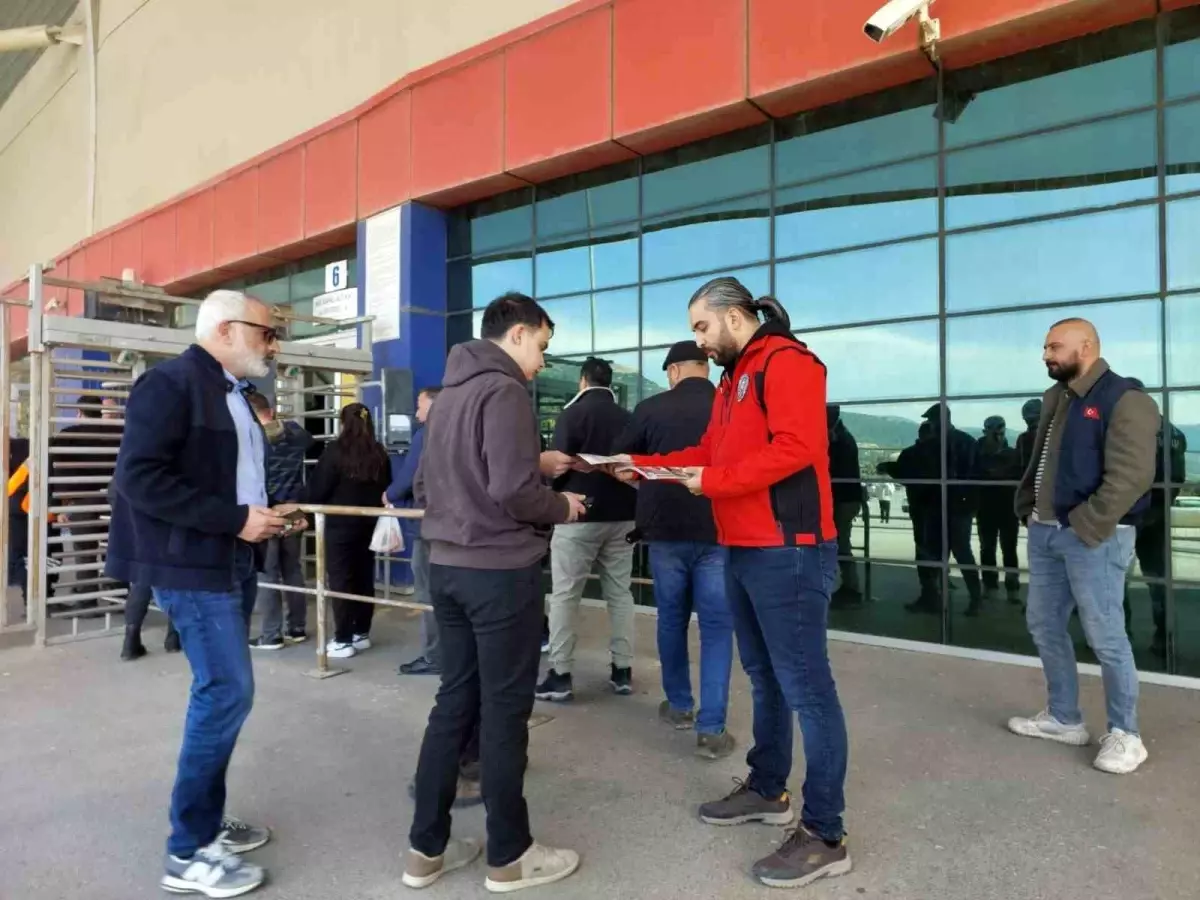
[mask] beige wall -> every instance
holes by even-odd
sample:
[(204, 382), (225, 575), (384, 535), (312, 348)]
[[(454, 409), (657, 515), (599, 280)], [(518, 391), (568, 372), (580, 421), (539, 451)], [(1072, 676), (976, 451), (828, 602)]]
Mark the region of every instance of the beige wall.
[[(148, 0), (99, 0), (97, 186), (95, 231), (117, 223), (353, 107), (410, 72), (569, 4), (567, 0)], [(45, 261), (87, 235), (88, 81), (82, 51), (61, 46), (48, 49), (0, 111), (0, 286), (18, 276), (34, 260)]]

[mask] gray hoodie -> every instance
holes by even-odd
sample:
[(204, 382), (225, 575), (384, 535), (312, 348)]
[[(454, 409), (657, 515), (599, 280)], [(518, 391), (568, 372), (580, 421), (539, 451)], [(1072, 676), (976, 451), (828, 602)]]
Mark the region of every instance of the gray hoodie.
[(512, 570), (538, 563), (547, 551), (549, 526), (567, 521), (569, 502), (544, 484), (539, 470), (540, 440), (525, 377), (516, 363), (501, 347), (483, 339), (453, 346), (447, 361), (442, 391), (430, 412), (423, 451), (414, 487), (417, 504), (425, 508), (421, 537), (429, 542), (431, 563), (469, 568)]

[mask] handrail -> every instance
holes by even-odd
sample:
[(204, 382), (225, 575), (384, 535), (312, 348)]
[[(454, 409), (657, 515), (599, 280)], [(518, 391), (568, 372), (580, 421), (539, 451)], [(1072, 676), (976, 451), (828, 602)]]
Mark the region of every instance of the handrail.
[(424, 517), (424, 511), (419, 509), (388, 507), (367, 507), (301, 503), (290, 505), (314, 517), (313, 525), (316, 542), (316, 588), (264, 583), (260, 587), (315, 596), (317, 627), (317, 668), (309, 674), (319, 680), (341, 674), (343, 670), (331, 669), (328, 663), (327, 648), (327, 599), (355, 600), (385, 606), (426, 611), (431, 609), (430, 605), (411, 601), (402, 601), (331, 591), (326, 586), (326, 553), (325, 538), (326, 518), (331, 515), (370, 518), (388, 517), (398, 519), (418, 520)]

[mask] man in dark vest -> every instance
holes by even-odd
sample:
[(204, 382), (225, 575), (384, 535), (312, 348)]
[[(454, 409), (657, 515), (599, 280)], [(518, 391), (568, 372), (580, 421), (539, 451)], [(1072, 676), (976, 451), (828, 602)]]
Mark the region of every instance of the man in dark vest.
[(1016, 495), (1016, 513), (1028, 526), (1029, 589), (1026, 619), (1043, 664), (1049, 695), (1048, 707), (1034, 717), (1012, 717), (1007, 726), (1015, 733), (1082, 747), (1091, 741), (1079, 705), (1078, 672), (1068, 622), (1076, 607), (1086, 637), (1102, 668), (1108, 723), (1094, 767), (1116, 775), (1135, 771), (1148, 757), (1137, 723), (1138, 675), (1124, 620), (1122, 599), (1126, 572), (1134, 553), (1137, 527), (1150, 504), (1160, 417), (1155, 402), (1132, 381), (1116, 374), (1100, 356), (1100, 340), (1092, 323), (1072, 317), (1053, 325), (1045, 341), (1043, 358), (1054, 384), (1045, 394), (1032, 458)]

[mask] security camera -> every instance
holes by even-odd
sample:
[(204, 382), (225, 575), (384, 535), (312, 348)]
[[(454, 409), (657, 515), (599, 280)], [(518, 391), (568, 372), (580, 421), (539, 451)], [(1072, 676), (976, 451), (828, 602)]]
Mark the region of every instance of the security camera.
[(929, 9), (934, 0), (891, 0), (874, 14), (863, 27), (867, 37), (878, 43), (889, 37), (915, 17), (919, 17), (921, 25), (921, 41), (923, 50), (930, 51), (940, 37), (940, 23), (935, 19), (930, 18)]

